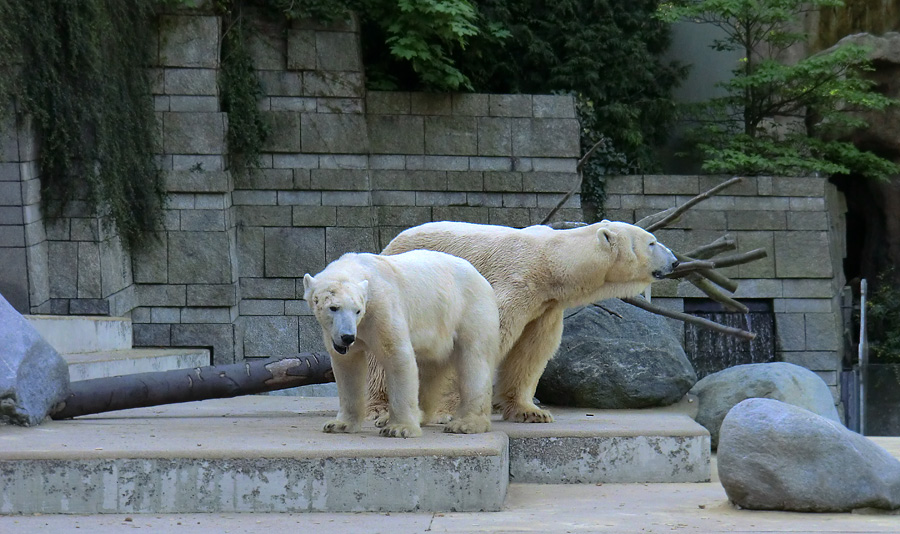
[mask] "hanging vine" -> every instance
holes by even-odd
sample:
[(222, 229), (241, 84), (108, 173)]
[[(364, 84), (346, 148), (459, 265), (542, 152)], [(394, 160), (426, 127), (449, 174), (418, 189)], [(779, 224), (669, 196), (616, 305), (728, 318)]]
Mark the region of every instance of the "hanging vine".
[(40, 149), (38, 158), (44, 214), (50, 217), (58, 216), (69, 201), (85, 190), (96, 215), (108, 216), (128, 247), (136, 244), (160, 219), (163, 196), (162, 180), (154, 158), (156, 151), (156, 123), (150, 93), (148, 43), (153, 42), (155, 9), (161, 0), (81, 0), (77, 2), (55, 0), (3, 1), (0, 5), (0, 72), (13, 73), (0, 79), (0, 102), (16, 102), (16, 112), (31, 118)]

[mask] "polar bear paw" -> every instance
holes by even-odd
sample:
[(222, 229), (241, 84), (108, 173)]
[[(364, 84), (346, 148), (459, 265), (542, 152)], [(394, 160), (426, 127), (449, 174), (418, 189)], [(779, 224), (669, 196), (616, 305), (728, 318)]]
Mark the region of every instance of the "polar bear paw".
[(444, 427), (444, 432), (450, 433), (467, 434), (482, 433), (490, 431), (491, 424), (489, 417), (477, 415), (479, 416), (470, 416), (452, 420)]
[(509, 421), (527, 423), (549, 423), (553, 422), (553, 417), (551, 413), (532, 404), (531, 406), (509, 405), (503, 410), (503, 419)]
[(327, 433), (349, 433), (358, 432), (360, 429), (360, 425), (356, 424), (356, 425), (340, 420), (331, 420), (326, 422), (322, 430)]
[(398, 437), (403, 438), (414, 437), (418, 437), (422, 435), (422, 431), (420, 426), (411, 424), (388, 424), (381, 429), (380, 435), (384, 437)]

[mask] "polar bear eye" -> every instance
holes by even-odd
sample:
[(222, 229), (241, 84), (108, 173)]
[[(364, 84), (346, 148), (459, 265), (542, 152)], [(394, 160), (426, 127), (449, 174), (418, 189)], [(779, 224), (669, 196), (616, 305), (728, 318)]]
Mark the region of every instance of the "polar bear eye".
[(339, 307), (337, 306), (330, 306), (329, 309), (333, 312), (337, 312), (339, 309)]
[(360, 315), (361, 311), (362, 310), (356, 310), (356, 315)]
[(655, 246), (657, 244), (656, 242), (652, 242), (648, 245), (651, 247)]

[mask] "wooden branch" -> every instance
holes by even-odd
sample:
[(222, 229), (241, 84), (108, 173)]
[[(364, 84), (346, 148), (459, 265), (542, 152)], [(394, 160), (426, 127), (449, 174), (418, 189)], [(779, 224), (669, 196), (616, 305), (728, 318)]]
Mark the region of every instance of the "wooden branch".
[(683, 313), (663, 309), (655, 306), (641, 299), (632, 297), (621, 299), (627, 303), (649, 312), (696, 325), (728, 335), (749, 341), (754, 340), (757, 334), (736, 328), (726, 326), (698, 317)]
[(698, 259), (708, 259), (722, 252), (726, 251), (737, 250), (737, 244), (733, 237), (727, 235), (721, 237), (710, 243), (687, 252), (684, 255), (691, 258)]
[[(667, 277), (678, 278), (683, 277), (692, 272), (705, 269), (707, 270), (715, 267), (715, 263), (711, 261), (689, 259), (683, 263), (679, 263)], [(676, 256), (681, 262), (681, 256), (676, 254)]]
[(670, 213), (662, 219), (646, 227), (647, 231), (652, 232), (667, 225), (676, 220), (686, 211), (695, 205), (703, 201), (708, 199), (716, 194), (720, 191), (737, 183), (742, 181), (743, 177), (735, 177), (725, 182), (721, 183), (709, 190), (694, 197), (676, 208)]
[(556, 222), (547, 223), (546, 225), (553, 229), (560, 230), (564, 230), (577, 228), (587, 226), (587, 223), (582, 222), (568, 221), (558, 221)]
[(542, 220), (539, 224), (546, 225), (565, 203), (577, 192), (581, 189), (583, 180), (583, 174), (582, 170), (584, 165), (589, 159), (600, 145), (605, 143), (606, 139), (602, 139), (594, 144), (578, 161), (576, 165), (577, 179), (574, 185)]
[(731, 298), (723, 293), (708, 280), (696, 273), (692, 273), (686, 278), (695, 286), (706, 294), (713, 300), (722, 304), (731, 310), (743, 313), (748, 313), (749, 309), (743, 304)]
[(713, 260), (715, 264), (714, 268), (723, 268), (746, 263), (767, 257), (767, 251), (764, 249), (754, 249), (754, 250), (744, 253), (728, 256)]
[[(726, 276), (710, 268), (699, 268), (696, 272), (717, 285), (733, 293), (738, 290), (738, 283), (732, 280)], [(676, 258), (681, 262), (678, 267), (688, 266), (698, 261), (694, 258), (676, 253), (675, 254)], [(714, 265), (714, 262), (706, 262), (712, 265)]]
[(326, 352), (314, 353), (302, 353), (290, 357), (250, 360), (235, 364), (211, 366), (92, 379), (71, 382), (68, 397), (50, 414), (53, 419), (64, 419), (85, 415), (134, 408), (218, 398), (227, 398), (289, 388), (304, 385), (334, 382), (330, 358)]

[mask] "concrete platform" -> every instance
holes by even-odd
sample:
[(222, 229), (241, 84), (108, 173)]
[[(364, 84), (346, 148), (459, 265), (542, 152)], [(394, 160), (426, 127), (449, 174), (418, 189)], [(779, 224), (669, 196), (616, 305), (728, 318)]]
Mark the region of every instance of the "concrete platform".
[(61, 354), (124, 350), (132, 348), (132, 324), (130, 319), (116, 317), (84, 316), (30, 315), (24, 316), (43, 338)]
[(0, 476), (4, 485), (0, 500), (0, 513), (134, 513), (368, 511), (490, 511), (502, 508), (509, 480), (508, 438), (499, 432), (476, 435), (445, 435), (440, 426), (429, 427), (420, 439), (381, 438), (372, 424), (361, 434), (339, 435), (320, 432), (325, 421), (333, 417), (337, 399), (305, 399), (264, 396), (251, 396), (115, 412), (66, 421), (51, 421), (34, 428), (10, 427), (0, 428)]
[(62, 357), (69, 363), (70, 379), (74, 381), (138, 373), (191, 368), (211, 365), (209, 351), (205, 349), (190, 348), (178, 349), (162, 349), (152, 348), (134, 349), (130, 348), (125, 350), (73, 353), (62, 354)]

